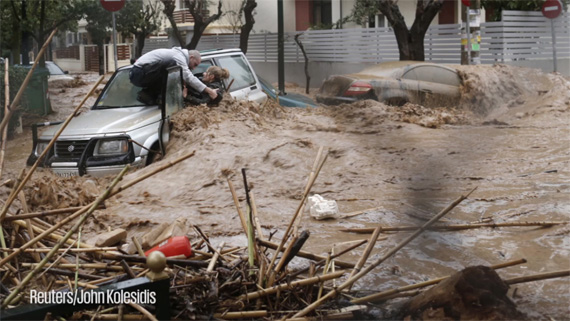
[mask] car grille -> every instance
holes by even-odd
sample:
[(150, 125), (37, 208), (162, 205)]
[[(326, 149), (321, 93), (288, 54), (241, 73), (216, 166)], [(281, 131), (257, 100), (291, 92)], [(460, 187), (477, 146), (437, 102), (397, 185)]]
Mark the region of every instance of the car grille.
[(77, 141), (56, 141), (55, 146), (55, 156), (59, 158), (68, 159), (79, 159), (83, 153), (88, 143), (88, 140), (81, 140)]

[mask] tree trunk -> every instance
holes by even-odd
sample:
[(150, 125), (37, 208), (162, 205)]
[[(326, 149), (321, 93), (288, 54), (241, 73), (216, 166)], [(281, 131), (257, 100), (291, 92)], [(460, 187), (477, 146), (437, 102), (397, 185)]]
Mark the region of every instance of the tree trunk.
[(248, 43), (249, 35), (252, 29), (255, 22), (253, 15), (253, 11), (257, 6), (256, 0), (246, 0), (246, 4), (243, 10), (245, 18), (245, 24), (241, 26), (240, 37), (240, 48), (245, 55), (248, 49)]
[(220, 0), (218, 4), (218, 12), (204, 20), (201, 0), (194, 0), (190, 1), (186, 0), (186, 2), (192, 15), (194, 18), (194, 30), (192, 38), (190, 42), (186, 47), (187, 49), (192, 50), (196, 48), (203, 33), (209, 24), (214, 21), (219, 19), (221, 17), (222, 13), (221, 9), (222, 5), (222, 1)]
[(142, 56), (142, 52), (144, 47), (146, 37), (144, 33), (137, 33), (139, 34), (135, 34), (136, 44), (135, 54), (135, 58), (137, 59)]
[(386, 17), (393, 29), (398, 44), (400, 60), (410, 60), (425, 61), (424, 42), (425, 34), (431, 22), (440, 10), (443, 5), (443, 0), (432, 0), (428, 1), (422, 0), (417, 0), (415, 19), (412, 27), (408, 29), (397, 4), (390, 1), (379, 1), (378, 6), (381, 13)]
[[(26, 30), (25, 29), (22, 33), (21, 51), (20, 51), (22, 59), (22, 64), (25, 65), (29, 65), (29, 57), (30, 33)], [(25, 24), (27, 20), (27, 3), (25, 0), (21, 2), (22, 18), (22, 22), (25, 26)]]
[(173, 15), (175, 7), (175, 2), (172, 0), (161, 0), (164, 6), (163, 12), (167, 17), (170, 23), (172, 28), (172, 32), (173, 36), (177, 39), (180, 45), (180, 47), (184, 47), (185, 43), (186, 43), (184, 39), (182, 37), (178, 29), (177, 24), (175, 20)]

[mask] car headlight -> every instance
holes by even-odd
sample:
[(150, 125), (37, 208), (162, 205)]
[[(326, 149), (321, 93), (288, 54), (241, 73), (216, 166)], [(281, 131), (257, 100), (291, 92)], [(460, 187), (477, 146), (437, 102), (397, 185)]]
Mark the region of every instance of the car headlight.
[(41, 141), (37, 143), (35, 150), (35, 156), (39, 157), (42, 154), (49, 144), (50, 143), (45, 141)]
[(126, 154), (128, 151), (128, 141), (125, 139), (118, 139), (116, 140), (100, 140), (97, 145), (94, 152), (94, 156), (98, 156), (119, 155)]

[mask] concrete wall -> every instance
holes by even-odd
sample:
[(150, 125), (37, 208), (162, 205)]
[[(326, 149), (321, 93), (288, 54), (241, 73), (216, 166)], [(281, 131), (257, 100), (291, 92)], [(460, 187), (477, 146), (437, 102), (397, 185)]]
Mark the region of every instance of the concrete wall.
[[(327, 77), (336, 74), (346, 74), (358, 72), (372, 65), (371, 64), (357, 63), (341, 63), (319, 62), (309, 62), (309, 74), (311, 78), (310, 88), (318, 88)], [(285, 81), (297, 84), (304, 88), (306, 81), (304, 70), (304, 63), (285, 63)], [(270, 82), (275, 84), (278, 80), (277, 75), (277, 63), (273, 62), (250, 62), (258, 75)], [(539, 69), (544, 72), (548, 73), (553, 71), (553, 60), (533, 60), (531, 61), (517, 61), (506, 63), (509, 65)], [(570, 78), (570, 58), (557, 59), (558, 72)]]

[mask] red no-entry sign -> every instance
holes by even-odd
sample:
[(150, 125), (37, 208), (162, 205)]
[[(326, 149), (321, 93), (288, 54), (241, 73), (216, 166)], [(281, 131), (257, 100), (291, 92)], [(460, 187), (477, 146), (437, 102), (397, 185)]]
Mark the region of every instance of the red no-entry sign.
[(548, 0), (543, 4), (542, 8), (542, 12), (543, 16), (550, 19), (554, 19), (559, 16), (562, 10), (562, 6), (559, 0)]
[(471, 3), (470, 5), (470, 0), (461, 0), (461, 1), (465, 6), (470, 7)]
[(100, 2), (104, 9), (105, 9), (111, 12), (115, 12), (118, 11), (123, 8), (125, 4), (125, 0), (100, 0)]

